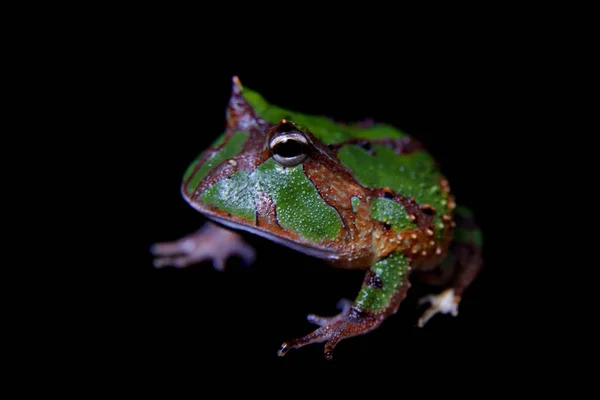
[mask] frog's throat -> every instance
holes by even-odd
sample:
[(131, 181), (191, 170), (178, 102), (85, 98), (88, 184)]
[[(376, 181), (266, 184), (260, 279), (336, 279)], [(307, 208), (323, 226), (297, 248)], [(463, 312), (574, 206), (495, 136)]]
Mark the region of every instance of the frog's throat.
[(253, 226), (241, 224), (212, 215), (207, 214), (205, 210), (199, 210), (208, 218), (229, 228), (243, 230), (270, 240), (276, 243), (280, 244), (307, 255), (318, 258), (328, 260), (335, 261), (340, 259), (340, 255), (332, 250), (315, 247), (308, 244), (295, 242), (295, 241), (277, 236), (269, 232)]

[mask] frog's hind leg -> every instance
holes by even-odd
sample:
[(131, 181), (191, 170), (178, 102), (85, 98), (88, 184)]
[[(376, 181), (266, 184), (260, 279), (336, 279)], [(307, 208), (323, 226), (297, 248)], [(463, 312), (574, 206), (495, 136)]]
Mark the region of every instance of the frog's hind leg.
[(420, 304), (430, 303), (430, 307), (424, 312), (418, 323), (418, 327), (423, 327), (432, 317), (439, 313), (457, 316), (459, 303), (465, 290), (473, 281), (483, 266), (482, 251), (482, 237), (480, 229), (475, 223), (471, 211), (463, 207), (457, 207), (455, 213), (456, 227), (454, 233), (454, 238), (449, 250), (449, 254), (437, 270), (430, 272), (422, 272), (419, 277), (426, 283), (445, 288), (438, 294), (427, 295), (420, 300)]
[(168, 266), (183, 268), (207, 260), (212, 260), (214, 268), (220, 271), (224, 270), (226, 261), (231, 256), (238, 256), (248, 265), (252, 264), (255, 258), (255, 250), (245, 242), (239, 234), (208, 221), (199, 230), (176, 241), (157, 243), (151, 246), (150, 250), (156, 257), (153, 262), (156, 268)]
[(366, 274), (361, 290), (354, 302), (343, 300), (338, 303), (338, 308), (342, 309), (340, 314), (330, 317), (308, 316), (308, 320), (320, 326), (315, 331), (301, 338), (284, 342), (278, 353), (282, 357), (292, 348), (298, 348), (313, 343), (325, 342), (325, 359), (331, 359), (334, 347), (343, 339), (367, 333), (375, 329), (390, 315), (396, 312), (410, 285), (408, 279), (410, 268), (408, 259), (402, 253), (394, 253), (373, 265)]

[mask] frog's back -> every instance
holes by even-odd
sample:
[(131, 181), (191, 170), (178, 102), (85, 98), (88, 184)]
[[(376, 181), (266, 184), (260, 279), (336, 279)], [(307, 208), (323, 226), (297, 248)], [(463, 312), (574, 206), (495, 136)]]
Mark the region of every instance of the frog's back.
[(334, 152), (339, 162), (349, 169), (355, 180), (363, 186), (374, 189), (389, 189), (396, 194), (413, 199), (426, 210), (434, 215), (436, 238), (441, 239), (447, 229), (445, 223), (451, 220), (454, 204), (448, 183), (439, 170), (436, 162), (430, 154), (425, 151), (419, 142), (396, 127), (383, 123), (338, 123), (324, 116), (309, 115), (288, 110), (269, 103), (259, 94), (245, 87), (243, 94), (259, 117), (273, 124), (285, 119), (293, 121), (299, 128), (309, 131), (321, 142)]
[(244, 98), (245, 98), (259, 117), (270, 123), (275, 124), (279, 123), (282, 119), (293, 121), (299, 128), (308, 130), (323, 144), (332, 146), (337, 145), (353, 140), (393, 140), (405, 138), (410, 139), (408, 135), (396, 128), (390, 125), (381, 123), (338, 123), (324, 116), (314, 115), (310, 115), (285, 109), (267, 102), (260, 94), (245, 87), (243, 93)]

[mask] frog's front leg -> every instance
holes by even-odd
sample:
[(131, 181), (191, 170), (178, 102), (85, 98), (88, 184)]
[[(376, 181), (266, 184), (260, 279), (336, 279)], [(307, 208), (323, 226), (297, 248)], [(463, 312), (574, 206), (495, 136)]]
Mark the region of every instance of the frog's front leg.
[(212, 260), (214, 268), (220, 271), (224, 271), (226, 260), (231, 256), (237, 255), (248, 265), (252, 264), (255, 258), (255, 252), (253, 248), (243, 241), (242, 237), (236, 233), (211, 222), (207, 222), (198, 231), (172, 242), (165, 242), (157, 243), (151, 246), (150, 251), (157, 256), (152, 263), (157, 268), (168, 266), (180, 267), (181, 268), (207, 260)]
[(334, 317), (320, 317), (313, 315), (308, 316), (308, 320), (322, 326), (311, 333), (303, 337), (283, 343), (278, 353), (281, 357), (293, 348), (298, 348), (313, 343), (326, 342), (324, 351), (326, 359), (331, 359), (334, 347), (343, 339), (367, 333), (378, 327), (388, 316), (396, 312), (410, 285), (408, 278), (410, 268), (408, 259), (402, 253), (394, 253), (373, 265), (366, 274), (361, 290), (353, 303), (341, 301), (338, 305), (343, 311)]

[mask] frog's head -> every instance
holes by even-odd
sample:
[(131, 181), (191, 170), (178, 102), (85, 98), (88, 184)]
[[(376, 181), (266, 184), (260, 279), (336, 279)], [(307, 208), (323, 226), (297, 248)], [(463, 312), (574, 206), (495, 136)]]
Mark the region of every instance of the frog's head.
[(241, 87), (238, 79), (234, 77), (233, 91), (228, 107), (226, 132), (189, 167), (183, 179), (182, 192), (187, 201), (196, 209), (212, 219), (231, 227), (247, 230), (312, 255), (334, 260), (346, 249), (345, 244), (356, 244), (361, 219), (357, 200), (364, 199), (364, 188), (357, 184), (344, 166), (339, 163), (329, 147), (321, 142), (314, 134), (294, 120), (300, 115), (269, 105), (257, 94)]

